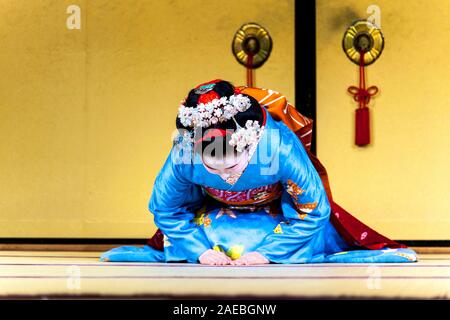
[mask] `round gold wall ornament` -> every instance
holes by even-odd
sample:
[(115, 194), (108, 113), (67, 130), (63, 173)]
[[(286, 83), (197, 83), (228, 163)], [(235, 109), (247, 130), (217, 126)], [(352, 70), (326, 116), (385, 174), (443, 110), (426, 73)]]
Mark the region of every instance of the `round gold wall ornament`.
[(272, 49), (272, 40), (267, 30), (258, 24), (256, 23), (246, 23), (236, 33), (232, 42), (232, 52), (238, 62), (248, 68), (255, 69), (261, 67), (268, 59)]
[(364, 53), (364, 65), (366, 66), (371, 64), (377, 60), (383, 51), (384, 45), (384, 38), (380, 29), (374, 24), (365, 20), (357, 20), (345, 31), (342, 43), (343, 49), (349, 59), (356, 64), (360, 66), (361, 53)]

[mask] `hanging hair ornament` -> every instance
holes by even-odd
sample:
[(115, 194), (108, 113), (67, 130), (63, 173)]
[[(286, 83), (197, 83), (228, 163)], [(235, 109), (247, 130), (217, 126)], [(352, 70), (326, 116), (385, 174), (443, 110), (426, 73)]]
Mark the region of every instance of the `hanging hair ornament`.
[(188, 130), (187, 130), (182, 129), (177, 131), (177, 133), (173, 138), (173, 145), (177, 147), (181, 148), (185, 150), (191, 150), (194, 143), (194, 136), (193, 138), (194, 133)]
[(236, 123), (238, 127), (236, 131), (232, 134), (231, 133), (231, 138), (229, 142), (230, 145), (235, 147), (238, 152), (242, 152), (249, 146), (255, 146), (259, 140), (261, 134), (264, 127), (261, 127), (258, 121), (247, 120), (244, 128), (240, 126)]

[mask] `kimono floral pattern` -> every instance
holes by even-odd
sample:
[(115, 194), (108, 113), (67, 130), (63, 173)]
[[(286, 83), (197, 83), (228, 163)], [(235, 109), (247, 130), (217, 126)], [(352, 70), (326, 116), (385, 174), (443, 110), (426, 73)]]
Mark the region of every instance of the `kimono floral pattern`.
[(227, 250), (226, 255), (230, 257), (233, 260), (235, 260), (241, 257), (241, 256), (244, 251), (245, 247), (242, 245), (235, 245), (231, 247), (229, 248), (231, 249)]
[(286, 190), (291, 196), (295, 201), (297, 201), (299, 196), (303, 194), (306, 191), (301, 188), (295, 183), (290, 179), (287, 181), (287, 185)]
[(278, 234), (282, 234), (283, 232), (281, 225), (281, 223), (277, 225), (273, 231), (273, 232)]
[(196, 212), (196, 215), (193, 221), (197, 226), (200, 226), (205, 225), (203, 226), (208, 227), (211, 225), (212, 221), (208, 214), (206, 212), (206, 206), (204, 206)]
[(167, 236), (165, 234), (163, 237), (163, 243), (164, 247), (168, 247), (172, 245), (171, 244)]
[(313, 202), (308, 202), (302, 203), (301, 200), (302, 196), (305, 192), (306, 191), (299, 187), (296, 183), (289, 179), (287, 182), (287, 185), (286, 190), (290, 195), (298, 211), (298, 215), (299, 219), (304, 220), (310, 212), (312, 212), (317, 206), (317, 201)]
[(223, 216), (224, 215), (226, 215), (234, 219), (238, 218), (237, 217), (235, 213), (231, 210), (227, 208), (221, 208), (218, 212), (216, 216), (216, 220)]
[(240, 258), (245, 249), (245, 246), (240, 244), (239, 245), (235, 245), (231, 246), (228, 250), (225, 251), (223, 247), (220, 245), (215, 245), (213, 246), (213, 250), (224, 253), (233, 260)]

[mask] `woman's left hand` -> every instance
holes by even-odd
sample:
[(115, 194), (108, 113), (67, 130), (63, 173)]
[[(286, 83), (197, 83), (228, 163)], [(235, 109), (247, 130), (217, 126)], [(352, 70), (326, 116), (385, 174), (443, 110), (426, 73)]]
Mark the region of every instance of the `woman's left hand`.
[(257, 252), (250, 252), (245, 254), (238, 259), (231, 262), (230, 264), (235, 266), (250, 265), (264, 264), (268, 264), (271, 262), (268, 260), (263, 256)]

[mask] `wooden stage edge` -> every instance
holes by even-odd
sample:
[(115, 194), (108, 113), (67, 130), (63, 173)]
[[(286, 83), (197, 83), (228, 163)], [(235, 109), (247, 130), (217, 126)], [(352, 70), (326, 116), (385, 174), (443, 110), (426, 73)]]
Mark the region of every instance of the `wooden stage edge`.
[[(70, 251), (93, 252), (97, 252), (106, 251), (116, 247), (124, 245), (123, 243), (111, 244), (44, 244), (46, 243), (38, 244), (28, 244), (0, 243), (0, 251)], [(442, 246), (422, 247), (410, 246), (410, 248), (414, 250), (419, 254), (450, 254), (450, 246)], [(142, 243), (137, 243), (135, 244), (127, 244), (125, 245), (142, 246)]]

